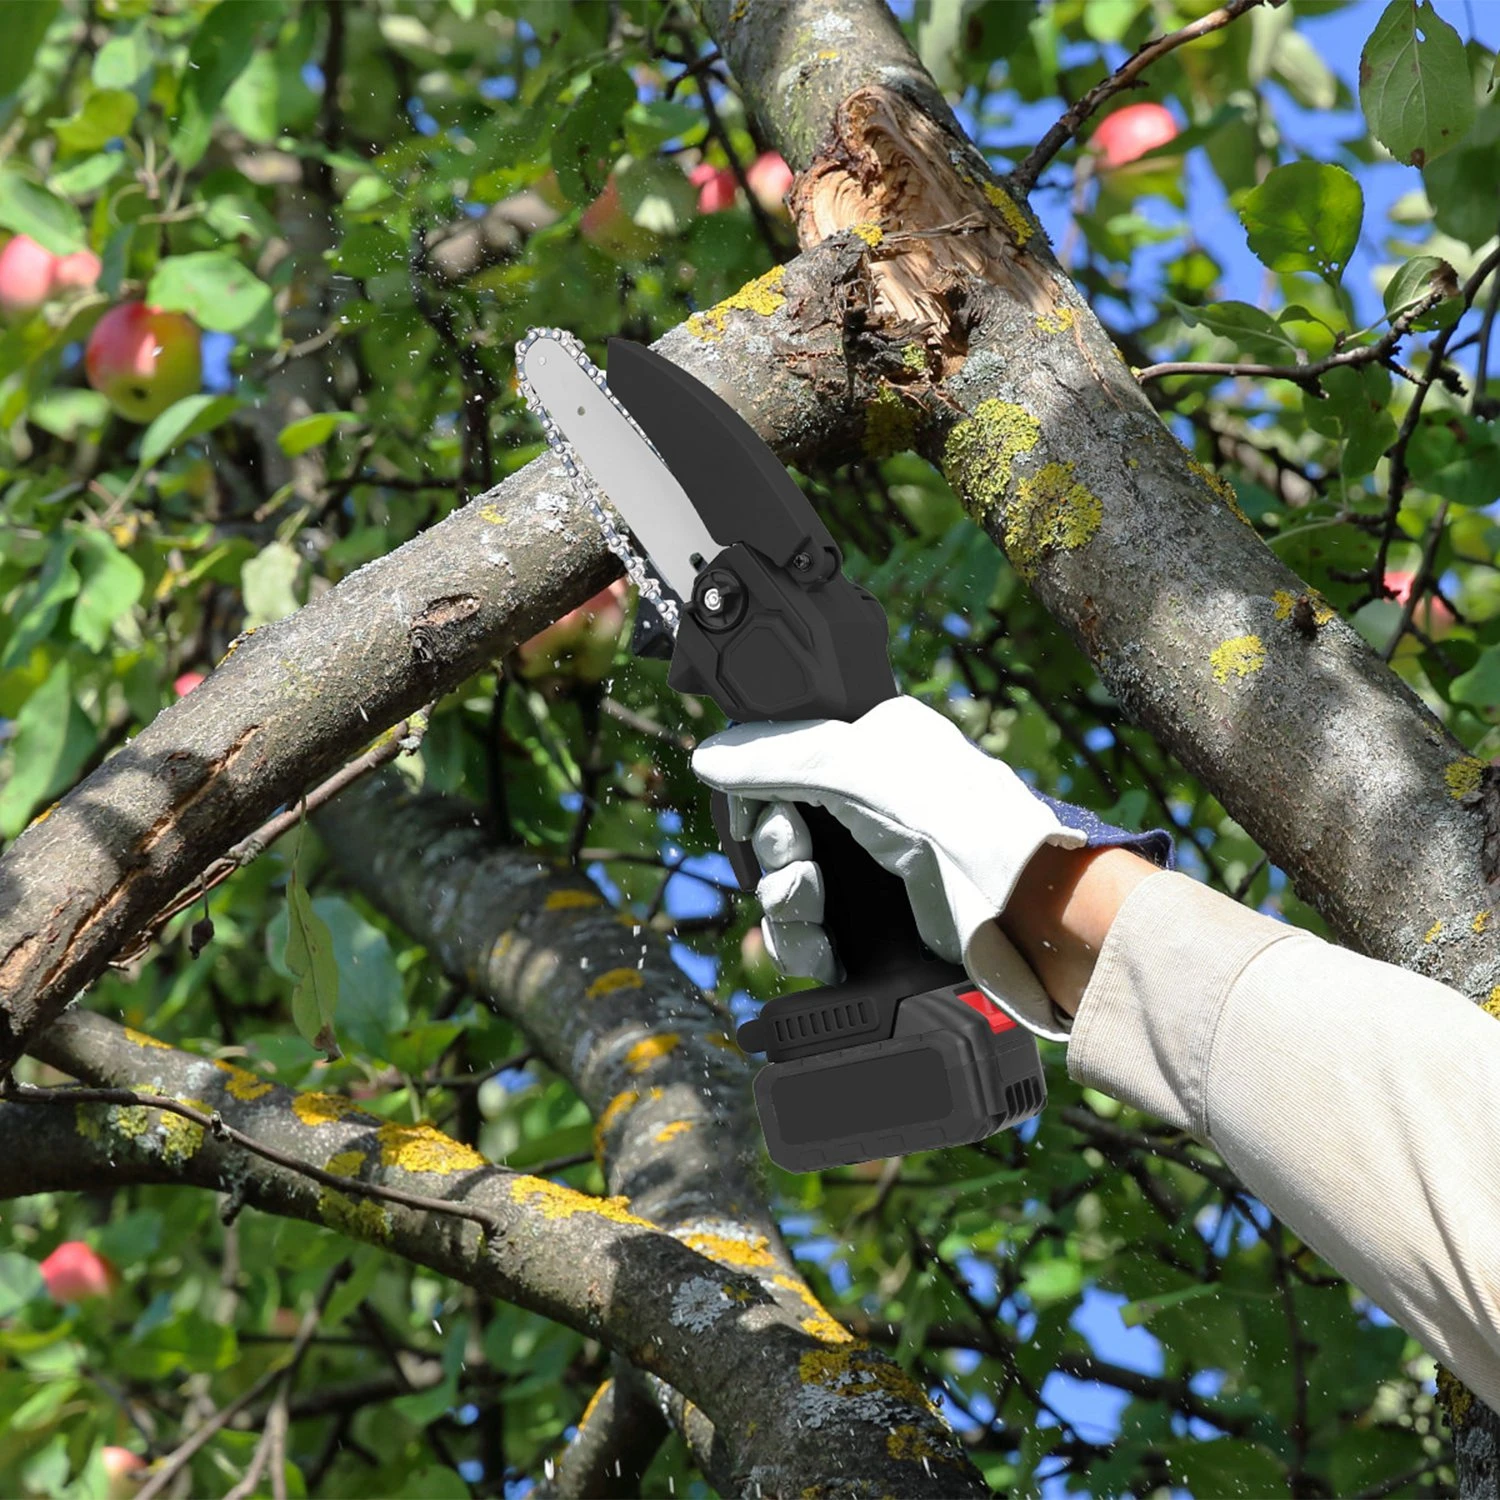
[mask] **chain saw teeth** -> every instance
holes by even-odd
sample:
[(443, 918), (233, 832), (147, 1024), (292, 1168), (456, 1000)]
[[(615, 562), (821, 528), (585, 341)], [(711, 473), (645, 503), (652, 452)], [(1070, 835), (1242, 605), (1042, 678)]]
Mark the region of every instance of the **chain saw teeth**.
[(676, 601), (664, 588), (647, 561), (634, 546), (630, 535), (593, 474), (579, 461), (576, 452), (524, 374), (524, 355), (541, 338), (555, 342), (583, 371), (653, 452), (657, 451), (626, 408), (610, 391), (604, 374), (591, 362), (581, 341), (564, 329), (532, 328), (515, 346), (517, 381), (526, 406), (541, 424), (546, 442), (597, 521), (609, 550), (621, 561), (626, 574), (675, 636), (680, 612)]

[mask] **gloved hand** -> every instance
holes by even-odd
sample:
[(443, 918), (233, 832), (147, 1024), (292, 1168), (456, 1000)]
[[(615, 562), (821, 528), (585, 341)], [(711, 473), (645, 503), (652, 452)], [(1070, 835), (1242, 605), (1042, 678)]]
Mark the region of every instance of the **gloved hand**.
[(1102, 825), (1092, 814), (1035, 795), (1006, 764), (985, 754), (943, 715), (908, 696), (882, 702), (853, 724), (835, 720), (734, 726), (702, 743), (693, 756), (693, 769), (707, 785), (730, 795), (732, 833), (750, 837), (765, 874), (757, 889), (768, 950), (781, 971), (835, 982), (838, 962), (822, 926), (823, 889), (807, 826), (792, 803), (820, 804), (841, 822), (882, 867), (903, 879), (923, 941), (938, 955), (963, 965), (979, 988), (1028, 1028), (1045, 1037), (1065, 1039), (1071, 1021), (1054, 1007), (1034, 974), (994, 920), (1004, 909), (1023, 869), (1043, 842), (1070, 848), (1128, 843), (1159, 863), (1170, 862), (1170, 841), (1165, 834), (1134, 835)]

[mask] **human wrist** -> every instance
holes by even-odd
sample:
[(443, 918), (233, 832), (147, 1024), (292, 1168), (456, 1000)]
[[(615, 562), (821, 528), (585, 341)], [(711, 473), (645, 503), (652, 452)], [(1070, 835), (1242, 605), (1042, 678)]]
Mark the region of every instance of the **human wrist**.
[(1159, 866), (1123, 848), (1068, 849), (1049, 844), (1042, 846), (1025, 867), (999, 920), (1002, 930), (1026, 960), (1056, 1006), (1070, 1016), (1075, 1013), (1093, 972), (1099, 951), (1124, 900), (1141, 881), (1158, 872)]

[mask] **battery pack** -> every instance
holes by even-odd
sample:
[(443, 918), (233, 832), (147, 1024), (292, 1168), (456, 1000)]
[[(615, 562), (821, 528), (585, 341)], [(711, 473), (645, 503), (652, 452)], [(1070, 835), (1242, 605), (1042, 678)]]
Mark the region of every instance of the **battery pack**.
[(756, 1076), (753, 1091), (770, 1155), (782, 1168), (801, 1172), (974, 1142), (1038, 1114), (1046, 1099), (1044, 1075), (1034, 1037), (969, 984), (945, 985), (893, 1001), (881, 994), (868, 1004), (842, 996), (832, 1004), (815, 991), (770, 1002), (758, 1018), (740, 1029), (741, 1046), (767, 1051), (769, 1059)]

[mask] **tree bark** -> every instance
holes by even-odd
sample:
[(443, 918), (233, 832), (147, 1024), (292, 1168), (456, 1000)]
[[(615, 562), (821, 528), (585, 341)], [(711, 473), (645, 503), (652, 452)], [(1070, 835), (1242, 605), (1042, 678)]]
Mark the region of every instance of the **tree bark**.
[[(343, 875), (421, 944), (445, 971), (511, 1018), (591, 1109), (610, 1192), (629, 1200), (633, 1210), (725, 1265), (755, 1276), (771, 1295), (825, 1330), (832, 1320), (818, 1305), (782, 1241), (765, 1189), (749, 1062), (731, 1041), (733, 1023), (673, 964), (666, 940), (608, 906), (587, 880), (524, 849), (494, 844), (471, 807), (452, 799), (410, 792), (399, 774), (387, 771), (352, 786), (315, 817), (315, 824)], [(705, 1472), (727, 1490), (744, 1477), (726, 1457), (725, 1440), (699, 1410), (690, 1421), (683, 1403), (702, 1408), (691, 1390), (662, 1398)], [(888, 1455), (884, 1449), (852, 1457), (847, 1472), (870, 1475)]]
[(829, 1488), (829, 1475), (859, 1475), (856, 1489), (835, 1481), (835, 1493), (938, 1497), (986, 1494), (986, 1489), (920, 1388), (883, 1355), (848, 1335), (788, 1276), (781, 1281), (703, 1239), (717, 1260), (639, 1216), (620, 1198), (595, 1199), (562, 1185), (490, 1165), (470, 1149), (428, 1127), (386, 1124), (333, 1095), (296, 1093), (236, 1067), (178, 1051), (91, 1013), (75, 1011), (55, 1022), (34, 1050), (44, 1060), (95, 1086), (142, 1089), (195, 1104), (257, 1141), (348, 1184), (359, 1181), (444, 1200), (481, 1216), (481, 1223), (327, 1186), (164, 1111), (99, 1104), (0, 1102), (0, 1139), (18, 1144), (0, 1155), (0, 1197), (146, 1183), (190, 1185), (228, 1193), (234, 1203), (309, 1221), (367, 1241), (478, 1290), (534, 1311), (594, 1338), (688, 1398), (712, 1431), (710, 1460), (728, 1490), (777, 1496)]
[[(898, 402), (913, 442), (944, 471), (960, 499), (1086, 654), (1125, 711), (1203, 781), (1348, 946), (1443, 981), (1500, 1014), (1500, 772), (1468, 754), (1397, 675), (1267, 547), (1239, 512), (1231, 487), (1194, 459), (1163, 425), (1090, 309), (1057, 264), (1041, 231), (961, 136), (880, 0), (699, 0), (704, 18), (766, 133), (801, 173), (793, 197), (803, 249), (859, 224), (869, 247), (856, 311), (867, 350), (880, 338), (923, 349), (925, 370), (902, 378), (887, 361), (885, 399)], [(1500, 1418), (1472, 1398), (1450, 1402), (1464, 1495), (1500, 1496)]]

